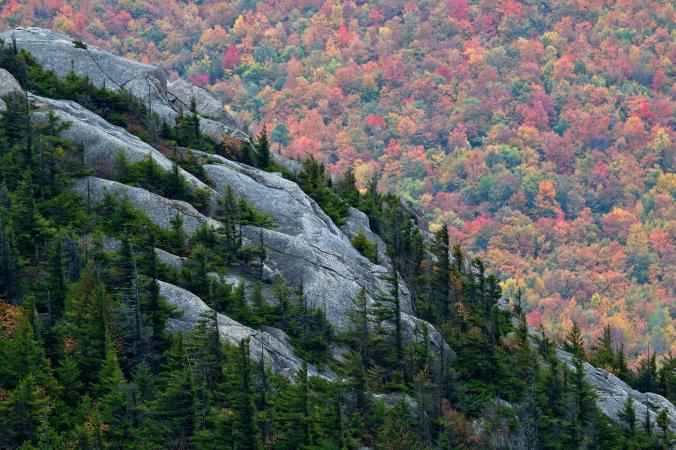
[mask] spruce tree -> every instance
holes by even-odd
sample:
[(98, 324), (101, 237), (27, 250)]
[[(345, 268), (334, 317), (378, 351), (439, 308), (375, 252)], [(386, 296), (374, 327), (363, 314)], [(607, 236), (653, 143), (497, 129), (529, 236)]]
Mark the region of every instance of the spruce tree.
[(0, 402), (0, 442), (0, 447), (17, 448), (24, 443), (37, 443), (41, 426), (46, 426), (53, 410), (52, 402), (43, 387), (39, 384), (34, 375), (30, 374), (19, 382), (17, 387), (9, 392), (8, 397), (5, 401)]
[(266, 170), (270, 167), (271, 161), (270, 144), (268, 138), (266, 125), (263, 126), (259, 135), (256, 142), (255, 147), (257, 154), (257, 166), (262, 169)]
[(106, 357), (106, 337), (110, 321), (112, 307), (111, 300), (92, 262), (85, 269), (79, 282), (70, 287), (66, 300), (65, 313), (65, 330), (67, 334), (73, 341), (74, 349), (74, 358), (82, 375), (83, 380), (87, 385), (96, 381), (96, 377)]
[(334, 186), (336, 191), (341, 197), (344, 200), (354, 207), (358, 207), (360, 200), (360, 192), (356, 185), (356, 180), (352, 169), (349, 169), (344, 172)]
[(579, 357), (580, 359), (584, 359), (585, 354), (584, 351), (584, 341), (582, 337), (580, 328), (574, 320), (573, 325), (567, 334), (564, 343), (564, 349), (574, 355)]
[(450, 288), (450, 276), (449, 243), (448, 227), (444, 224), (435, 235), (434, 254), (436, 258), (433, 268), (432, 288), (433, 302), (432, 300), (434, 314), (440, 314), (443, 319), (447, 319), (450, 317), (452, 308), (449, 288)]
[(391, 382), (392, 387), (401, 388), (400, 382), (402, 384), (406, 375), (404, 371), (404, 351), (401, 308), (401, 301), (399, 281), (398, 267), (396, 258), (391, 258), (391, 263), (387, 275), (382, 278), (389, 284), (390, 288), (389, 292), (378, 296), (376, 308), (376, 314), (378, 321), (386, 323), (391, 329), (389, 333), (389, 341), (392, 351), (386, 351), (385, 359), (393, 370)]
[(164, 444), (172, 448), (186, 448), (194, 433), (194, 429), (196, 420), (196, 415), (194, 403), (194, 390), (190, 370), (186, 369), (177, 370), (170, 373), (168, 382), (166, 388), (160, 397), (158, 410), (162, 416), (163, 421), (166, 423), (166, 432), (163, 440)]
[(358, 353), (363, 359), (363, 365), (366, 365), (368, 348), (370, 344), (371, 324), (373, 311), (369, 304), (364, 286), (359, 292), (356, 298), (352, 300), (353, 308), (346, 313), (352, 325), (349, 331), (345, 332), (345, 337), (350, 345), (357, 349)]
[(633, 397), (630, 395), (628, 395), (623, 406), (623, 410), (618, 414), (619, 418), (623, 421), (625, 425), (629, 436), (633, 436), (636, 431), (636, 420), (637, 420)]
[(237, 444), (237, 448), (244, 450), (251, 450), (259, 448), (257, 436), (258, 435), (255, 423), (255, 412), (254, 401), (252, 391), (252, 380), (251, 365), (249, 351), (249, 339), (243, 339), (239, 344), (237, 353), (236, 368), (235, 397), (233, 403), (237, 412), (233, 436)]
[(592, 348), (592, 354), (590, 362), (597, 367), (603, 368), (612, 372), (615, 373), (617, 372), (615, 352), (612, 347), (612, 336), (610, 326), (604, 326), (603, 334), (597, 345)]
[(176, 213), (170, 221), (169, 239), (169, 243), (171, 246), (170, 251), (178, 255), (183, 256), (186, 250), (186, 244), (187, 236), (183, 228), (183, 220), (180, 214)]

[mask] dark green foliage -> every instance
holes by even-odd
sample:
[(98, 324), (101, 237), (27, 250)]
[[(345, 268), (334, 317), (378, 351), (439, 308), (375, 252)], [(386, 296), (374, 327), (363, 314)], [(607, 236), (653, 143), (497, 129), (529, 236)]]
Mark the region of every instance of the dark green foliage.
[(214, 140), (200, 131), (200, 119), (197, 111), (194, 97), (191, 101), (189, 112), (184, 114), (178, 118), (175, 127), (163, 126), (160, 131), (160, 135), (163, 139), (173, 141), (183, 147), (202, 150), (207, 152), (212, 153), (216, 147)]
[[(458, 245), (452, 248), (445, 227), (428, 248), (411, 215), (395, 196), (379, 194), (375, 181), (361, 195), (350, 172), (333, 185), (323, 165), (308, 159), (300, 183), (337, 223), (356, 205), (368, 214), (370, 225), (389, 245), (385, 293), (372, 299), (362, 288), (349, 315), (351, 330), (339, 336), (340, 347), (324, 314), (327, 304), (310, 304), (302, 288), (294, 290), (279, 277), (270, 287), (228, 283), (222, 275), (228, 271), (259, 277), (265, 255), (263, 230), (254, 246), (242, 247), (242, 226), (273, 227), (275, 222), (227, 189), (216, 213), (224, 228), (201, 227), (189, 239), (179, 216), (173, 218), (170, 230), (161, 230), (127, 200), (107, 195), (97, 207), (68, 193), (74, 178), (86, 174), (81, 165), (81, 149), (58, 136), (67, 126), (50, 115), (42, 126), (32, 124), (30, 106), (22, 96), (4, 99), (8, 107), (0, 119), (0, 297), (20, 306), (17, 319), (3, 320), (0, 330), (0, 448), (273, 448), (278, 449), (317, 448), (489, 448), (500, 431), (509, 440), (518, 432), (532, 448), (669, 448), (668, 416), (662, 411), (649, 427), (638, 427), (630, 404), (625, 408), (626, 430), (614, 426), (594, 407), (594, 395), (584, 380), (582, 332), (574, 325), (566, 344), (574, 355), (572, 371), (556, 360), (552, 340), (543, 335), (531, 346), (523, 313), (499, 309), (500, 284), (479, 259), (464, 256)], [(62, 80), (40, 69), (29, 55), (9, 47), (0, 48), (0, 64), (37, 93), (78, 100), (111, 121), (126, 126), (152, 140), (152, 113), (130, 100), (127, 93), (95, 88), (84, 78), (71, 75)], [(175, 166), (164, 172), (150, 159), (131, 164), (121, 158), (121, 179), (172, 198), (187, 200), (205, 210), (209, 199), (191, 189), (180, 173), (179, 164), (200, 177), (202, 159), (173, 145)], [(270, 371), (270, 358), (284, 358), (269, 349), (250, 355), (265, 335), (257, 331), (234, 347), (221, 340), (218, 313), (223, 313), (247, 326), (274, 326), (286, 332), (297, 356), (306, 360), (291, 384)], [(674, 398), (674, 358), (651, 355), (641, 363), (637, 376), (627, 369), (621, 346), (614, 349), (609, 328), (589, 357), (637, 386)], [(191, 333), (168, 336), (167, 320), (175, 314), (160, 295), (160, 279), (177, 283), (198, 295), (211, 306)], [(195, 103), (174, 130), (162, 126), (163, 137), (209, 150), (212, 143), (200, 133)], [(412, 294), (412, 307), (442, 332), (437, 336), (426, 324), (405, 319), (403, 277)], [(187, 258), (179, 271), (158, 262), (156, 246)], [(360, 233), (353, 244), (374, 261), (377, 250)], [(309, 376), (316, 367), (333, 369), (340, 381), (331, 382)], [(276, 169), (259, 149), (268, 145), (265, 131), (258, 140), (258, 166)], [(473, 436), (471, 420), (486, 420), (483, 436)], [(119, 239), (119, 250), (104, 251), (104, 236)], [(331, 351), (345, 349), (344, 362), (331, 360)], [(450, 362), (443, 339), (452, 346), (457, 358)], [(375, 399), (375, 394), (387, 393), (389, 406)], [(509, 401), (513, 407), (495, 406), (498, 399)]]
[(338, 225), (344, 224), (349, 211), (349, 204), (342, 199), (340, 197), (331, 186), (331, 180), (329, 175), (326, 171), (324, 164), (318, 162), (311, 156), (303, 162), (304, 170), (299, 176), (299, 184), (305, 193), (314, 199), (322, 208), (331, 219)]
[(116, 159), (119, 180), (124, 183), (140, 187), (167, 198), (186, 201), (202, 212), (206, 212), (209, 206), (210, 194), (206, 189), (192, 187), (180, 172), (178, 164), (173, 164), (171, 171), (167, 172), (158, 165), (153, 158), (149, 157), (136, 163), (130, 163), (121, 151)]
[(377, 245), (368, 240), (365, 235), (363, 229), (360, 229), (358, 233), (352, 238), (351, 242), (354, 247), (363, 255), (367, 258), (374, 263), (378, 263)]
[(267, 130), (266, 126), (264, 125), (258, 137), (254, 146), (255, 150), (256, 150), (257, 166), (258, 167), (264, 170), (269, 169), (271, 164), (271, 156), (270, 143), (268, 139)]
[(350, 205), (358, 208), (360, 200), (360, 193), (356, 185), (356, 180), (353, 171), (350, 169), (346, 171), (334, 185), (334, 189), (339, 196)]
[(579, 327), (575, 321), (573, 321), (573, 325), (566, 336), (564, 343), (564, 349), (569, 352), (583, 359), (585, 355), (584, 348), (584, 342), (581, 335), (581, 331)]
[[(113, 90), (94, 86), (86, 76), (77, 75), (71, 72), (63, 79), (58, 78), (53, 72), (43, 70), (30, 54), (23, 50), (15, 51), (12, 46), (0, 42), (0, 66), (14, 75), (24, 89), (29, 90), (43, 96), (52, 98), (73, 100), (112, 123), (124, 127), (148, 141), (151, 137), (146, 130), (134, 127), (135, 124), (145, 123), (150, 120), (149, 113), (139, 100), (123, 89)], [(75, 40), (74, 45), (79, 48), (83, 48), (80, 41)]]

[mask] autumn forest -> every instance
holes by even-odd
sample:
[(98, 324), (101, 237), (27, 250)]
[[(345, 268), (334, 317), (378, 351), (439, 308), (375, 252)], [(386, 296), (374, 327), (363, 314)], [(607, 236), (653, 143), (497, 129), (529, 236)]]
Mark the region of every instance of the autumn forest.
[(674, 4), (668, 1), (454, 0), (326, 0), (203, 1), (87, 0), (66, 3), (60, 0), (8, 0), (0, 8), (0, 29), (32, 24), (67, 34), (129, 58), (163, 66), (172, 80), (181, 76), (218, 94), (230, 114), (256, 134), (265, 124), (274, 150), (298, 159), (311, 155), (325, 163), (335, 178), (352, 169), (359, 189), (376, 179), (380, 189), (418, 203), (432, 219), (432, 228), (450, 225), (450, 242), (482, 257), (502, 282), (505, 296), (524, 305), (529, 325), (563, 335), (576, 321), (586, 343), (594, 343), (609, 326), (615, 342), (622, 343), (631, 362), (676, 350), (675, 301), (676, 176), (673, 171), (675, 151)]

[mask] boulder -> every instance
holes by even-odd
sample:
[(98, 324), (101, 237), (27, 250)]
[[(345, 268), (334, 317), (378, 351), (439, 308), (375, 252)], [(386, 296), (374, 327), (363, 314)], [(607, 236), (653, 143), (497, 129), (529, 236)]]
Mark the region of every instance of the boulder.
[(218, 143), (222, 143), (224, 135), (230, 135), (240, 139), (241, 141), (249, 142), (249, 138), (247, 134), (240, 130), (232, 127), (219, 121), (214, 120), (202, 117), (200, 117), (199, 122), (200, 131), (213, 139)]
[(300, 174), (304, 171), (304, 167), (301, 161), (294, 159), (289, 158), (277, 152), (271, 152), (272, 161), (280, 166), (293, 175), (296, 176)]
[[(601, 411), (614, 421), (621, 424), (620, 414), (623, 410), (627, 397), (631, 396), (634, 400), (634, 404), (637, 419), (645, 426), (646, 410), (647, 406), (651, 422), (655, 429), (656, 417), (661, 410), (665, 410), (668, 416), (671, 430), (676, 432), (676, 407), (668, 400), (660, 395), (653, 393), (642, 393), (633, 389), (624, 382), (611, 373), (603, 369), (595, 367), (585, 361), (584, 365), (585, 379), (591, 386), (596, 394), (597, 405)], [(556, 355), (559, 360), (566, 364), (569, 368), (573, 369), (572, 357), (570, 353), (557, 349)]]

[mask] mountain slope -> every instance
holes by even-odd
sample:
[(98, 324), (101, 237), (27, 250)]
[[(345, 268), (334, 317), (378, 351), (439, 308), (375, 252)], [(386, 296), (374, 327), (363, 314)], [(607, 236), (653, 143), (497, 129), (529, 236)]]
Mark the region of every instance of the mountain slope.
[(674, 295), (674, 204), (673, 187), (674, 135), (673, 5), (658, 1), (561, 2), (437, 0), (418, 2), (372, 0), (356, 2), (228, 2), (209, 0), (197, 3), (140, 1), (130, 5), (113, 1), (41, 4), (28, 1), (11, 1), (0, 14), (8, 29), (22, 23), (51, 27), (112, 51), (155, 64), (218, 93), (246, 123), (268, 124), (273, 141), (294, 157), (312, 154), (328, 163), (335, 175), (353, 167), (362, 188), (375, 173), (382, 187), (420, 203), (437, 224), (450, 223), (454, 241), (478, 253), (505, 282), (510, 298), (521, 288), (531, 324), (560, 334), (576, 320), (590, 343), (602, 336), (603, 326), (611, 326), (616, 340), (621, 340), (632, 362), (647, 358), (650, 351), (675, 352)]
[[(495, 280), (484, 273), (480, 261), (459, 261), (453, 269), (466, 289), (455, 307), (460, 314), (455, 319), (457, 329), (449, 322), (438, 321), (441, 327), (450, 329), (445, 336), (430, 324), (412, 315), (414, 308), (407, 283), (412, 282), (419, 288), (427, 283), (410, 276), (407, 281), (395, 271), (399, 266), (403, 274), (416, 273), (420, 268), (404, 267), (399, 259), (407, 254), (398, 254), (393, 250), (389, 261), (383, 261), (381, 265), (373, 263), (354, 248), (350, 240), (313, 199), (294, 182), (283, 178), (278, 174), (268, 172), (212, 154), (175, 147), (170, 156), (176, 160), (171, 161), (157, 149), (130, 134), (127, 129), (110, 124), (94, 113), (71, 101), (53, 100), (16, 91), (18, 84), (7, 75), (0, 73), (3, 82), (0, 91), (19, 94), (7, 97), (2, 121), (4, 138), (10, 143), (2, 153), (18, 159), (7, 159), (2, 162), (24, 168), (21, 181), (10, 177), (2, 195), (8, 197), (9, 205), (3, 201), (3, 228), (8, 221), (17, 230), (17, 240), (3, 229), (3, 287), (6, 282), (6, 241), (23, 256), (18, 262), (22, 271), (21, 288), (31, 295), (19, 295), (11, 300), (22, 300), (25, 308), (24, 330), (45, 328), (46, 336), (37, 338), (26, 338), (24, 345), (45, 345), (49, 351), (48, 357), (61, 363), (62, 351), (72, 356), (83, 368), (92, 362), (86, 358), (80, 359), (90, 336), (82, 328), (114, 322), (104, 314), (98, 320), (82, 320), (77, 314), (88, 314), (107, 303), (99, 295), (105, 287), (90, 288), (97, 285), (96, 278), (110, 290), (109, 299), (111, 306), (117, 301), (132, 308), (139, 300), (138, 295), (140, 279), (138, 271), (151, 280), (147, 295), (152, 300), (154, 289), (183, 314), (168, 314), (166, 320), (171, 330), (187, 331), (192, 328), (196, 334), (188, 334), (186, 354), (180, 357), (175, 356), (182, 353), (180, 341), (176, 341), (165, 356), (167, 365), (176, 364), (184, 358), (192, 373), (196, 397), (213, 409), (236, 404), (238, 422), (219, 424), (220, 411), (210, 412), (209, 420), (217, 424), (196, 421), (196, 435), (192, 443), (198, 447), (202, 445), (199, 432), (204, 432), (203, 439), (229, 439), (211, 435), (222, 427), (233, 427), (237, 433), (244, 433), (244, 421), (251, 405), (237, 397), (229, 398), (224, 404), (221, 399), (208, 396), (226, 395), (214, 387), (204, 388), (199, 383), (210, 384), (222, 370), (230, 376), (245, 377), (248, 355), (261, 363), (259, 377), (264, 380), (265, 367), (272, 368), (288, 378), (294, 378), (297, 384), (278, 388), (280, 392), (294, 396), (294, 386), (307, 387), (307, 373), (302, 359), (313, 361), (309, 369), (310, 375), (323, 373), (326, 379), (336, 379), (332, 358), (326, 356), (321, 340), (313, 344), (321, 349), (313, 354), (311, 332), (329, 334), (324, 321), (332, 325), (336, 332), (353, 331), (358, 319), (353, 318), (360, 308), (356, 300), (362, 297), (365, 305), (378, 306), (366, 314), (365, 333), (374, 335), (368, 339), (374, 350), (382, 351), (385, 356), (372, 356), (381, 366), (367, 360), (373, 371), (368, 373), (369, 388), (381, 395), (382, 389), (398, 398), (408, 399), (403, 393), (421, 396), (412, 401), (420, 417), (432, 417), (438, 406), (426, 406), (426, 399), (439, 395), (454, 396), (450, 393), (436, 394), (436, 388), (413, 388), (422, 379), (442, 387), (452, 381), (448, 366), (458, 351), (460, 364), (470, 364), (469, 372), (464, 366), (458, 366), (459, 378), (467, 377), (456, 389), (465, 389), (460, 392), (478, 403), (467, 406), (469, 411), (479, 408), (474, 414), (482, 414), (481, 410), (491, 399), (482, 398), (486, 394), (474, 392), (473, 382), (486, 383), (485, 377), (495, 383), (495, 374), (487, 375), (478, 370), (476, 380), (469, 377), (477, 369), (493, 363), (502, 366), (488, 371), (498, 370), (508, 378), (502, 382), (511, 392), (494, 392), (495, 397), (503, 395), (516, 403), (520, 382), (516, 371), (528, 368), (530, 363), (517, 367), (504, 367), (506, 362), (518, 357), (519, 351), (512, 353), (514, 346), (530, 353), (528, 338), (510, 336), (509, 312), (501, 312), (497, 306), (500, 293)], [(50, 264), (49, 268), (43, 269), (42, 252), (54, 252), (54, 241), (42, 246), (41, 239), (50, 234), (32, 228), (34, 224), (16, 211), (24, 211), (26, 186), (34, 190), (33, 198), (47, 202), (36, 207), (44, 215), (43, 222), (48, 218), (57, 222), (62, 211), (48, 203), (53, 200), (32, 177), (49, 176), (44, 170), (45, 161), (53, 148), (49, 143), (56, 143), (65, 155), (65, 147), (75, 152), (79, 143), (80, 159), (60, 162), (69, 173), (80, 164), (82, 170), (74, 171), (72, 186), (64, 182), (64, 192), (74, 192), (80, 196), (79, 202), (74, 202), (72, 208), (84, 216), (61, 225), (53, 225), (59, 230), (55, 237), (57, 244), (62, 239), (58, 233), (64, 233), (82, 247), (87, 268), (82, 271), (81, 280), (73, 279), (64, 300), (65, 315), (59, 318), (56, 311), (45, 306), (57, 306), (50, 290), (42, 288), (45, 279), (52, 289), (52, 275), (46, 276), (40, 274), (41, 269), (50, 274), (62, 271), (65, 264)], [(228, 277), (229, 272), (241, 273), (234, 278), (254, 284), (267, 283), (265, 288), (259, 286), (261, 296), (277, 296), (269, 302), (276, 315), (279, 307), (289, 301), (291, 289), (296, 291), (295, 307), (300, 309), (288, 324), (282, 314), (280, 322), (288, 327), (289, 337), (282, 331), (266, 324), (253, 324), (262, 317), (243, 317), (243, 321), (251, 322), (251, 326), (246, 326), (224, 314), (216, 314), (215, 308), (227, 313), (242, 315), (249, 308), (267, 309), (263, 304), (257, 304), (253, 294), (239, 303), (233, 295), (234, 286), (219, 281)], [(97, 381), (87, 381), (95, 384), (79, 388), (95, 395), (102, 393), (114, 394), (116, 390), (108, 391), (107, 382), (126, 386), (124, 376), (117, 365), (119, 356), (123, 365), (130, 364), (141, 355), (125, 353), (137, 349), (128, 347), (125, 320), (125, 307), (120, 307), (120, 330), (106, 329), (100, 342), (105, 348)], [(382, 214), (379, 218), (383, 239), (388, 232), (393, 246), (409, 236), (419, 236), (419, 242), (423, 242), (422, 234), (411, 225), (412, 217), (390, 197), (379, 201)], [(629, 395), (638, 395), (614, 380), (608, 383), (603, 382), (604, 371), (595, 371), (589, 366), (586, 371), (589, 380), (595, 381), (592, 385), (601, 395), (600, 406), (613, 420), (622, 421), (616, 403)], [(673, 405), (659, 395), (649, 393), (650, 419), (653, 424), (657, 421), (657, 414), (664, 410), (668, 421), (667, 430), (675, 425), (676, 417)], [(173, 197), (181, 196), (194, 202), (195, 198), (182, 191), (179, 186), (187, 186), (188, 192), (207, 191), (212, 199), (202, 206), (204, 211), (215, 217), (208, 217), (189, 203)], [(275, 398), (283, 412), (273, 409), (279, 427), (277, 431), (279, 439), (299, 439), (292, 433), (284, 434), (282, 427), (287, 406), (281, 398)], [(321, 402), (333, 401), (332, 394), (326, 394), (321, 380), (314, 380), (313, 395), (318, 398), (315, 408), (329, 408)], [(386, 420), (378, 426), (398, 426), (396, 420), (404, 418), (395, 416), (400, 413), (401, 403), (397, 403), (392, 413), (385, 413), (375, 408), (373, 420), (378, 423), (378, 414), (386, 414)], [(325, 439), (333, 439), (331, 425), (321, 424), (321, 418), (300, 415), (306, 420), (311, 420), (321, 429)], [(241, 358), (219, 348), (220, 340), (240, 344)], [(331, 409), (340, 419), (343, 409), (341, 402), (352, 403), (355, 395), (352, 391), (338, 396), (337, 412)], [(343, 380), (349, 384), (359, 377), (348, 364), (348, 368), (337, 366)], [(338, 360), (354, 361), (338, 344), (347, 345), (336, 340), (331, 350)], [(420, 435), (409, 442), (425, 441), (424, 445), (431, 446), (438, 438), (422, 434), (423, 427), (415, 431)], [(213, 358), (220, 357), (222, 350), (230, 356), (219, 362), (226, 364), (215, 372), (209, 372)], [(228, 255), (229, 235), (231, 231), (241, 239), (232, 255)], [(30, 361), (26, 383), (30, 381), (40, 357), (41, 351), (36, 349), (34, 361)], [(71, 339), (64, 350), (59, 349), (61, 323)], [(106, 433), (115, 433), (128, 425), (107, 421)], [(14, 350), (23, 334), (13, 332), (7, 348)], [(31, 127), (24, 129), (11, 120), (17, 117), (28, 117)], [(124, 414), (114, 410), (104, 410), (105, 420), (112, 421)], [(57, 52), (65, 38), (56, 39), (48, 33), (35, 30), (30, 32), (50, 36), (50, 41), (59, 42), (53, 52)], [(388, 429), (383, 429), (378, 434), (379, 443), (400, 437), (387, 435)], [(105, 408), (114, 408), (119, 399), (103, 396)], [(151, 323), (156, 323), (155, 313), (159, 313), (161, 308), (148, 308), (143, 314), (149, 314)], [(9, 386), (11, 394), (8, 401), (12, 401), (22, 392), (19, 386)], [(107, 248), (103, 242), (105, 237), (117, 238), (119, 245)], [(233, 207), (234, 194), (240, 199), (237, 214), (227, 214)], [(612, 398), (617, 399), (612, 407), (603, 407), (609, 392), (613, 392)], [(180, 158), (182, 151), (196, 159), (203, 172), (195, 168), (194, 160)], [(437, 269), (442, 253), (437, 253), (434, 261), (423, 262)], [(165, 176), (174, 181), (173, 190), (161, 185)], [(399, 356), (392, 350), (402, 344), (407, 351)], [(451, 349), (446, 340), (462, 343), (462, 347)], [(80, 257), (68, 258), (60, 249), (57, 254), (73, 263)], [(63, 127), (55, 125), (60, 117), (71, 123)], [(171, 434), (181, 429), (172, 422), (167, 433)], [(40, 439), (37, 435), (27, 434), (25, 439), (36, 442)], [(176, 395), (170, 382), (164, 395)], [(27, 146), (28, 136), (34, 137), (39, 144)], [(23, 231), (24, 227), (39, 238), (32, 240)], [(41, 158), (24, 160), (34, 150)], [(538, 365), (539, 358), (531, 355), (529, 360), (534, 366)], [(163, 266), (156, 261), (158, 253), (162, 260), (172, 262)], [(162, 330), (153, 329), (154, 336), (159, 342)], [(34, 247), (35, 252), (22, 252), (23, 246)], [(248, 393), (250, 380), (245, 380), (242, 389)], [(150, 359), (146, 362), (157, 372), (156, 362)], [(434, 277), (437, 270), (417, 274)], [(39, 283), (30, 283), (29, 276), (34, 273)], [(353, 438), (355, 443), (368, 441), (367, 437)], [(56, 399), (58, 389), (49, 390), (49, 395)], [(180, 377), (183, 369), (177, 368), (172, 376)], [(229, 256), (237, 257), (224, 263), (218, 260)], [(451, 435), (455, 432), (452, 426), (442, 431)], [(143, 345), (143, 339), (139, 336), (133, 344)], [(41, 388), (49, 383), (42, 378), (38, 383)], [(154, 145), (163, 149), (166, 143), (158, 141)], [(397, 226), (392, 236), (389, 221)], [(202, 369), (211, 374), (201, 380)], [(20, 436), (31, 427), (17, 429)], [(560, 359), (565, 362), (569, 357), (561, 352)], [(241, 219), (245, 215), (254, 216), (245, 222)], [(209, 336), (215, 329), (216, 343)], [(301, 439), (311, 439), (300, 430)], [(193, 348), (195, 338), (202, 347)], [(302, 323), (301, 330), (294, 326), (294, 322)], [(193, 172), (179, 168), (182, 163)], [(0, 370), (9, 370), (2, 361)], [(8, 442), (15, 443), (17, 438), (11, 436)], [(178, 130), (181, 124), (180, 117), (175, 125)], [(32, 111), (21, 111), (22, 107), (32, 108)], [(445, 257), (449, 258), (449, 249), (445, 248)], [(145, 266), (141, 271), (133, 263)], [(396, 315), (392, 315), (395, 297)], [(236, 215), (241, 222), (231, 222)], [(298, 421), (295, 415), (290, 419), (292, 423)], [(387, 385), (378, 387), (384, 378)], [(131, 174), (142, 174), (133, 180)], [(135, 378), (131, 388), (140, 382)], [(102, 303), (87, 304), (98, 299)], [(130, 283), (128, 288), (120, 289), (126, 283)], [(334, 387), (338, 390), (341, 383), (335, 383)], [(91, 176), (86, 172), (93, 172), (99, 176)], [(229, 299), (224, 305), (220, 302), (225, 298)], [(654, 438), (658, 439), (669, 435), (663, 434)], [(182, 442), (185, 437), (173, 437)], [(392, 294), (393, 286), (397, 286), (396, 293)], [(240, 361), (232, 367), (232, 360)], [(255, 406), (265, 412), (264, 406)], [(372, 231), (368, 229), (365, 234), (371, 235)], [(363, 431), (357, 424), (354, 429)], [(90, 75), (84, 71), (78, 75)], [(158, 384), (167, 382), (157, 379)], [(89, 420), (98, 420), (95, 415)], [(353, 409), (361, 407), (347, 405)], [(17, 136), (17, 129), (23, 131)], [(335, 442), (345, 438), (341, 436)]]

